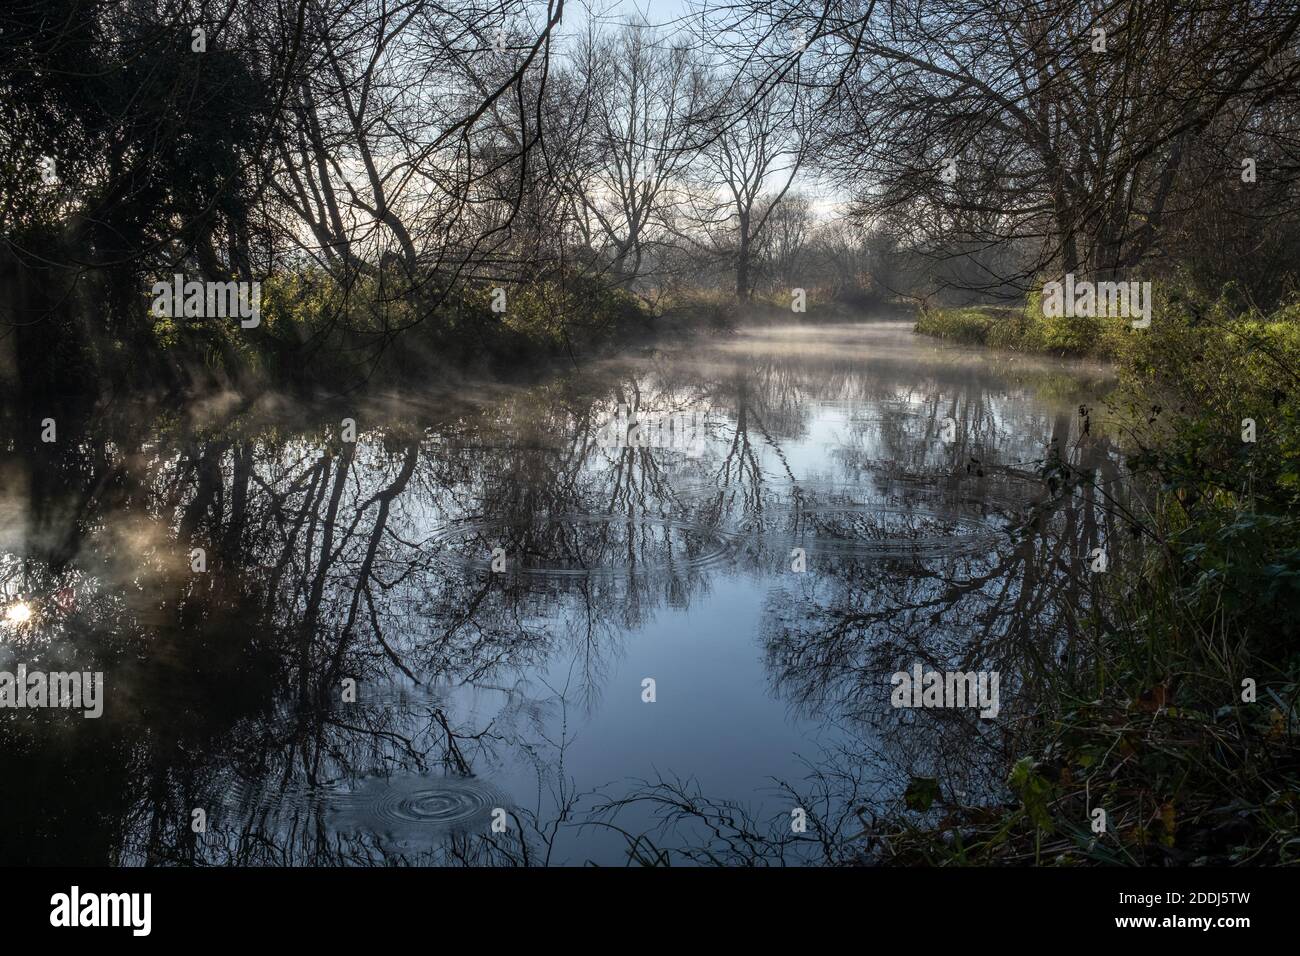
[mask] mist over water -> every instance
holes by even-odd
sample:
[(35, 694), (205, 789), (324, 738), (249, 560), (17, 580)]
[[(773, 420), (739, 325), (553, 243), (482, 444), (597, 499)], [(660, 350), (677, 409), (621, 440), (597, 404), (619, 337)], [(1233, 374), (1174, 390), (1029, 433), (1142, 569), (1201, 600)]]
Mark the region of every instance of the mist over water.
[[(864, 823), (919, 774), (938, 776), (973, 803), (1000, 796), (1003, 745), (1033, 697), (1035, 673), (1069, 651), (1088, 586), (1072, 569), (1117, 535), (1089, 489), (1053, 509), (1039, 470), (1053, 453), (1092, 473), (1101, 491), (1123, 495), (1117, 457), (1106, 438), (1085, 433), (1080, 408), (1106, 393), (1107, 371), (1098, 365), (1001, 355), (915, 338), (906, 322), (761, 327), (589, 366), (543, 383), (308, 408), (287, 399), (219, 400), (145, 415), (119, 402), (89, 422), (69, 422), (52, 445), (15, 428), (0, 470), (0, 594), (32, 611), (23, 623), (0, 622), (0, 667), (104, 672), (104, 716), (97, 721), (53, 710), (0, 710), (0, 864), (623, 864), (630, 854), (814, 863), (857, 859)], [(890, 674), (920, 661), (927, 667), (1001, 672), (1001, 715), (993, 722), (968, 711), (902, 712), (890, 707)], [(598, 435), (622, 404), (641, 414), (703, 413), (701, 447), (609, 447)], [(819, 841), (790, 839), (790, 812), (799, 806), (834, 836), (834, 860)], [(749, 829), (771, 839), (718, 841), (717, 832)], [(341, 418), (356, 420), (356, 443), (341, 440)]]

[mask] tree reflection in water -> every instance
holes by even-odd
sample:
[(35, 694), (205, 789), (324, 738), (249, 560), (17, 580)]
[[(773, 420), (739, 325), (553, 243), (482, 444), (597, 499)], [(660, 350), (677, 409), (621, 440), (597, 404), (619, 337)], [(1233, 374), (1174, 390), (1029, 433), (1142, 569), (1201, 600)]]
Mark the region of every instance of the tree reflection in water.
[[(1, 623), (0, 668), (103, 670), (108, 685), (105, 717), (93, 721), (60, 711), (0, 711), (4, 863), (533, 865), (581, 861), (848, 862), (870, 854), (873, 815), (922, 774), (970, 804), (1000, 799), (1005, 760), (1032, 711), (1036, 684), (1074, 662), (1098, 606), (1087, 554), (1121, 547), (1110, 501), (1124, 498), (1116, 452), (1076, 407), (1103, 387), (1100, 369), (1041, 361), (1004, 362), (912, 339), (905, 325), (880, 325), (752, 330), (722, 342), (612, 362), (528, 389), (486, 388), (435, 403), (389, 398), (308, 408), (280, 398), (196, 404), (179, 415), (114, 403), (85, 419), (61, 418), (57, 443), (39, 442), (40, 410), (12, 410), (0, 478), (0, 583), (6, 603), (27, 602), (32, 620)], [(730, 794), (703, 787), (717, 726), (668, 724), (661, 739), (629, 739), (608, 769), (591, 752), (575, 767), (571, 748), (606, 717), (625, 657), (657, 619), (697, 631), (704, 680), (757, 657), (763, 670), (744, 703), (808, 741), (796, 779), (783, 752), (766, 787), (738, 777)], [(1003, 703), (999, 719), (981, 721), (973, 710), (902, 711), (889, 706), (889, 674), (919, 661), (932, 668), (1000, 671)], [(668, 447), (603, 447), (599, 430), (623, 403), (634, 412), (704, 412), (708, 439), (699, 455)], [(720, 603), (725, 592), (761, 609), (758, 628), (741, 634)], [(1091, 479), (1054, 491), (1053, 455)], [(791, 807), (809, 811), (808, 834), (790, 832)], [(341, 418), (358, 420), (358, 441), (341, 441)], [(491, 829), (494, 808), (506, 809), (507, 832)], [(791, 571), (794, 549), (804, 549), (808, 572)], [(505, 549), (506, 571), (492, 571), (493, 548)], [(640, 776), (616, 772), (644, 757)], [(655, 708), (673, 708), (671, 686)], [(191, 570), (201, 547), (207, 571)]]

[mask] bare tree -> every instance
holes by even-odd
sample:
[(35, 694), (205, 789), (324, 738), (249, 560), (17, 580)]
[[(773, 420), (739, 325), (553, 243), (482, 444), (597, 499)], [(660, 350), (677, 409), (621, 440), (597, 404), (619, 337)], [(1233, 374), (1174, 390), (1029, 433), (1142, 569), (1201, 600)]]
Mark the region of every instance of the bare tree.
[(753, 79), (741, 76), (721, 93), (712, 141), (704, 148), (703, 162), (709, 182), (718, 198), (710, 209), (712, 223), (725, 223), (726, 242), (735, 264), (735, 298), (748, 302), (753, 292), (753, 266), (758, 242), (792, 185), (806, 157), (808, 141), (799, 108), (802, 102), (787, 88), (775, 88), (762, 93)]
[[(1300, 4), (1286, 2), (1259, 8), (1209, 1), (1176, 5), (1150, 0), (1117, 3), (1022, 0), (1018, 2), (905, 0), (888, 4), (857, 0), (808, 7), (785, 0), (757, 0), (724, 10), (711, 30), (746, 37), (728, 51), (760, 74), (760, 86), (796, 83), (819, 96), (819, 158), (843, 185), (856, 191), (865, 216), (904, 210), (913, 223), (915, 245), (935, 257), (964, 257), (969, 266), (957, 281), (982, 289), (1027, 288), (1046, 269), (1108, 275), (1133, 268), (1158, 252), (1170, 219), (1194, 207), (1194, 199), (1178, 192), (1191, 148), (1233, 104), (1260, 107), (1295, 88)], [(774, 39), (795, 30), (807, 44), (784, 50)]]

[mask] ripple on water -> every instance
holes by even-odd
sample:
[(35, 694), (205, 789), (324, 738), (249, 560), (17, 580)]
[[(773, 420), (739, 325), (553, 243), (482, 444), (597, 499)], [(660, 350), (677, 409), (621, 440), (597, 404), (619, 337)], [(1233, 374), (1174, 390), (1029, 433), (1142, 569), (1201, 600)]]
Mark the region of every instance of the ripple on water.
[(323, 781), (309, 787), (296, 780), (275, 788), (261, 783), (250, 783), (232, 774), (222, 781), (224, 810), (244, 820), (289, 822), (304, 815), (320, 816), (333, 831), (341, 833), (373, 833), (396, 843), (421, 843), (447, 834), (472, 831), (488, 832), (493, 808), (512, 805), (502, 792), (480, 779), (436, 774), (362, 778), (350, 781)]
[(473, 777), (415, 775), (403, 777), (372, 778), (353, 791), (333, 795), (326, 808), (326, 822), (337, 832), (371, 832), (398, 842), (415, 842), (454, 832), (488, 831), (493, 808), (510, 806), (503, 794), (490, 784)]

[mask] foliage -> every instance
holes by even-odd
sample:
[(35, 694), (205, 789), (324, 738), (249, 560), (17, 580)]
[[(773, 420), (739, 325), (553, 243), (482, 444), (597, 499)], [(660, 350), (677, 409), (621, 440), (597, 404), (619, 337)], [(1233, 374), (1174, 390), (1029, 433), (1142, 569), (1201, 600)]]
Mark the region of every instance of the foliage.
[(1039, 297), (1035, 293), (1024, 308), (992, 306), (973, 306), (961, 308), (930, 308), (922, 312), (915, 329), (916, 333), (968, 344), (976, 344), (1018, 352), (1082, 357), (1112, 358), (1122, 349), (1129, 335), (1129, 320), (1115, 318), (1047, 317), (1042, 314)]
[[(1109, 403), (1126, 436), (1130, 468), (1146, 492), (1146, 511), (1131, 517), (1134, 532), (1148, 542), (1141, 558), (1118, 570), (1090, 620), (1093, 643), (1087, 666), (1064, 668), (1044, 690), (1033, 725), (1010, 758), (1009, 803), (974, 809), (943, 801), (950, 811), (938, 828), (897, 819), (893, 862), (1186, 863), (1300, 863), (1300, 486), (1300, 412), (1295, 379), (1300, 366), (1300, 306), (1289, 302), (1268, 316), (1240, 307), (1230, 287), (1212, 302), (1178, 290), (1161, 301), (1150, 328), (1130, 338), (1118, 353), (1122, 384)], [(977, 328), (984, 315), (938, 319), (945, 330)], [(1097, 808), (1106, 812), (1105, 832), (1092, 829)], [(1244, 419), (1254, 420), (1255, 441), (1246, 440)]]

